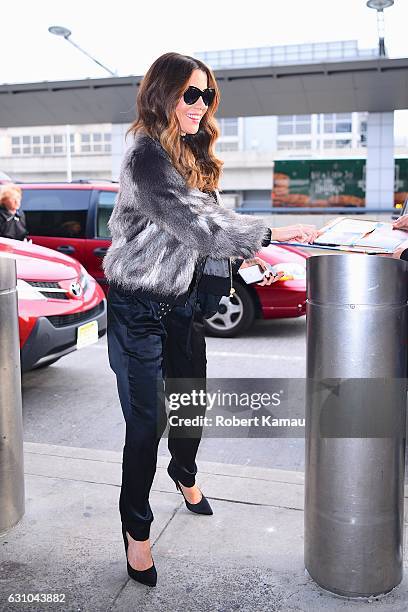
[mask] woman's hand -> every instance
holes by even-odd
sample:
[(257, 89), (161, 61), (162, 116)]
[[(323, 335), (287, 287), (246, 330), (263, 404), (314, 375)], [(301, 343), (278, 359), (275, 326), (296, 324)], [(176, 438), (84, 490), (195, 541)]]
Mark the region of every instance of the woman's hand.
[(393, 222), (393, 229), (396, 229), (408, 231), (408, 215), (403, 215)]
[(254, 284), (262, 286), (270, 285), (277, 281), (284, 276), (284, 272), (279, 272), (274, 276), (270, 271), (268, 265), (265, 261), (258, 257), (253, 258), (244, 260), (239, 269), (243, 269), (250, 266), (255, 265), (260, 266), (262, 270), (268, 272), (268, 275), (264, 277), (263, 281)]
[(406, 241), (405, 241), (397, 247), (392, 256), (393, 258), (397, 258), (399, 259), (403, 251), (408, 248), (408, 240)]
[(272, 234), (272, 240), (284, 242), (293, 240), (299, 242), (308, 243), (312, 243), (317, 237), (321, 235), (322, 231), (317, 229), (314, 225), (297, 224), (278, 228), (271, 228)]

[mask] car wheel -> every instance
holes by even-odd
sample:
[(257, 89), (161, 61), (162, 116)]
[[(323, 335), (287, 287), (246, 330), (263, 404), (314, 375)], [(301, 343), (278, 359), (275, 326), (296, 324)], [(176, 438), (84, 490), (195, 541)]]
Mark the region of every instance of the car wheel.
[(218, 311), (211, 317), (204, 320), (205, 330), (208, 335), (219, 337), (234, 337), (242, 333), (252, 325), (255, 317), (255, 308), (252, 296), (248, 290), (239, 283), (235, 283), (235, 292), (232, 298), (228, 296), (223, 296), (220, 301), (218, 307)]

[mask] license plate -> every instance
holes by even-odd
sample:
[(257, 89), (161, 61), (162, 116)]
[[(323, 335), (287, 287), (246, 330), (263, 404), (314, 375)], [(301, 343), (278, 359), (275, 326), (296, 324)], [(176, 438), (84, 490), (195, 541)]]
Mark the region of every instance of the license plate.
[(94, 343), (98, 341), (98, 321), (92, 321), (78, 327), (77, 332), (77, 341), (76, 348), (79, 349)]

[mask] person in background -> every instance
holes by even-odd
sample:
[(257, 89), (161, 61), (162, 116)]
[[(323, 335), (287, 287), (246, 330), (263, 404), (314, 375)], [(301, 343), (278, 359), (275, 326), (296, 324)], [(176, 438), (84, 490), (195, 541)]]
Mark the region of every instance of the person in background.
[(28, 235), (24, 212), (20, 210), (22, 196), (22, 192), (21, 188), (12, 183), (0, 186), (0, 237), (8, 238), (18, 240), (24, 240)]

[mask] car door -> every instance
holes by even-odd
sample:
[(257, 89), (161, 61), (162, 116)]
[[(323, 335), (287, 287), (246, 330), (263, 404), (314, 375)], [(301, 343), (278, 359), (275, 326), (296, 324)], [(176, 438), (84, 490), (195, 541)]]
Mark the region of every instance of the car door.
[(107, 284), (102, 267), (103, 258), (107, 250), (111, 243), (111, 237), (107, 223), (111, 215), (116, 198), (118, 189), (118, 186), (113, 186), (109, 189), (104, 189), (94, 190), (92, 198), (92, 222), (91, 224), (94, 229), (94, 237), (88, 237), (86, 244), (85, 266), (89, 273), (99, 282), (107, 293)]
[(71, 256), (84, 264), (85, 258), (86, 227), (91, 189), (78, 189), (62, 186), (36, 188), (32, 187), (23, 188), (22, 208), (25, 213), (29, 236), (35, 244), (50, 248)]

